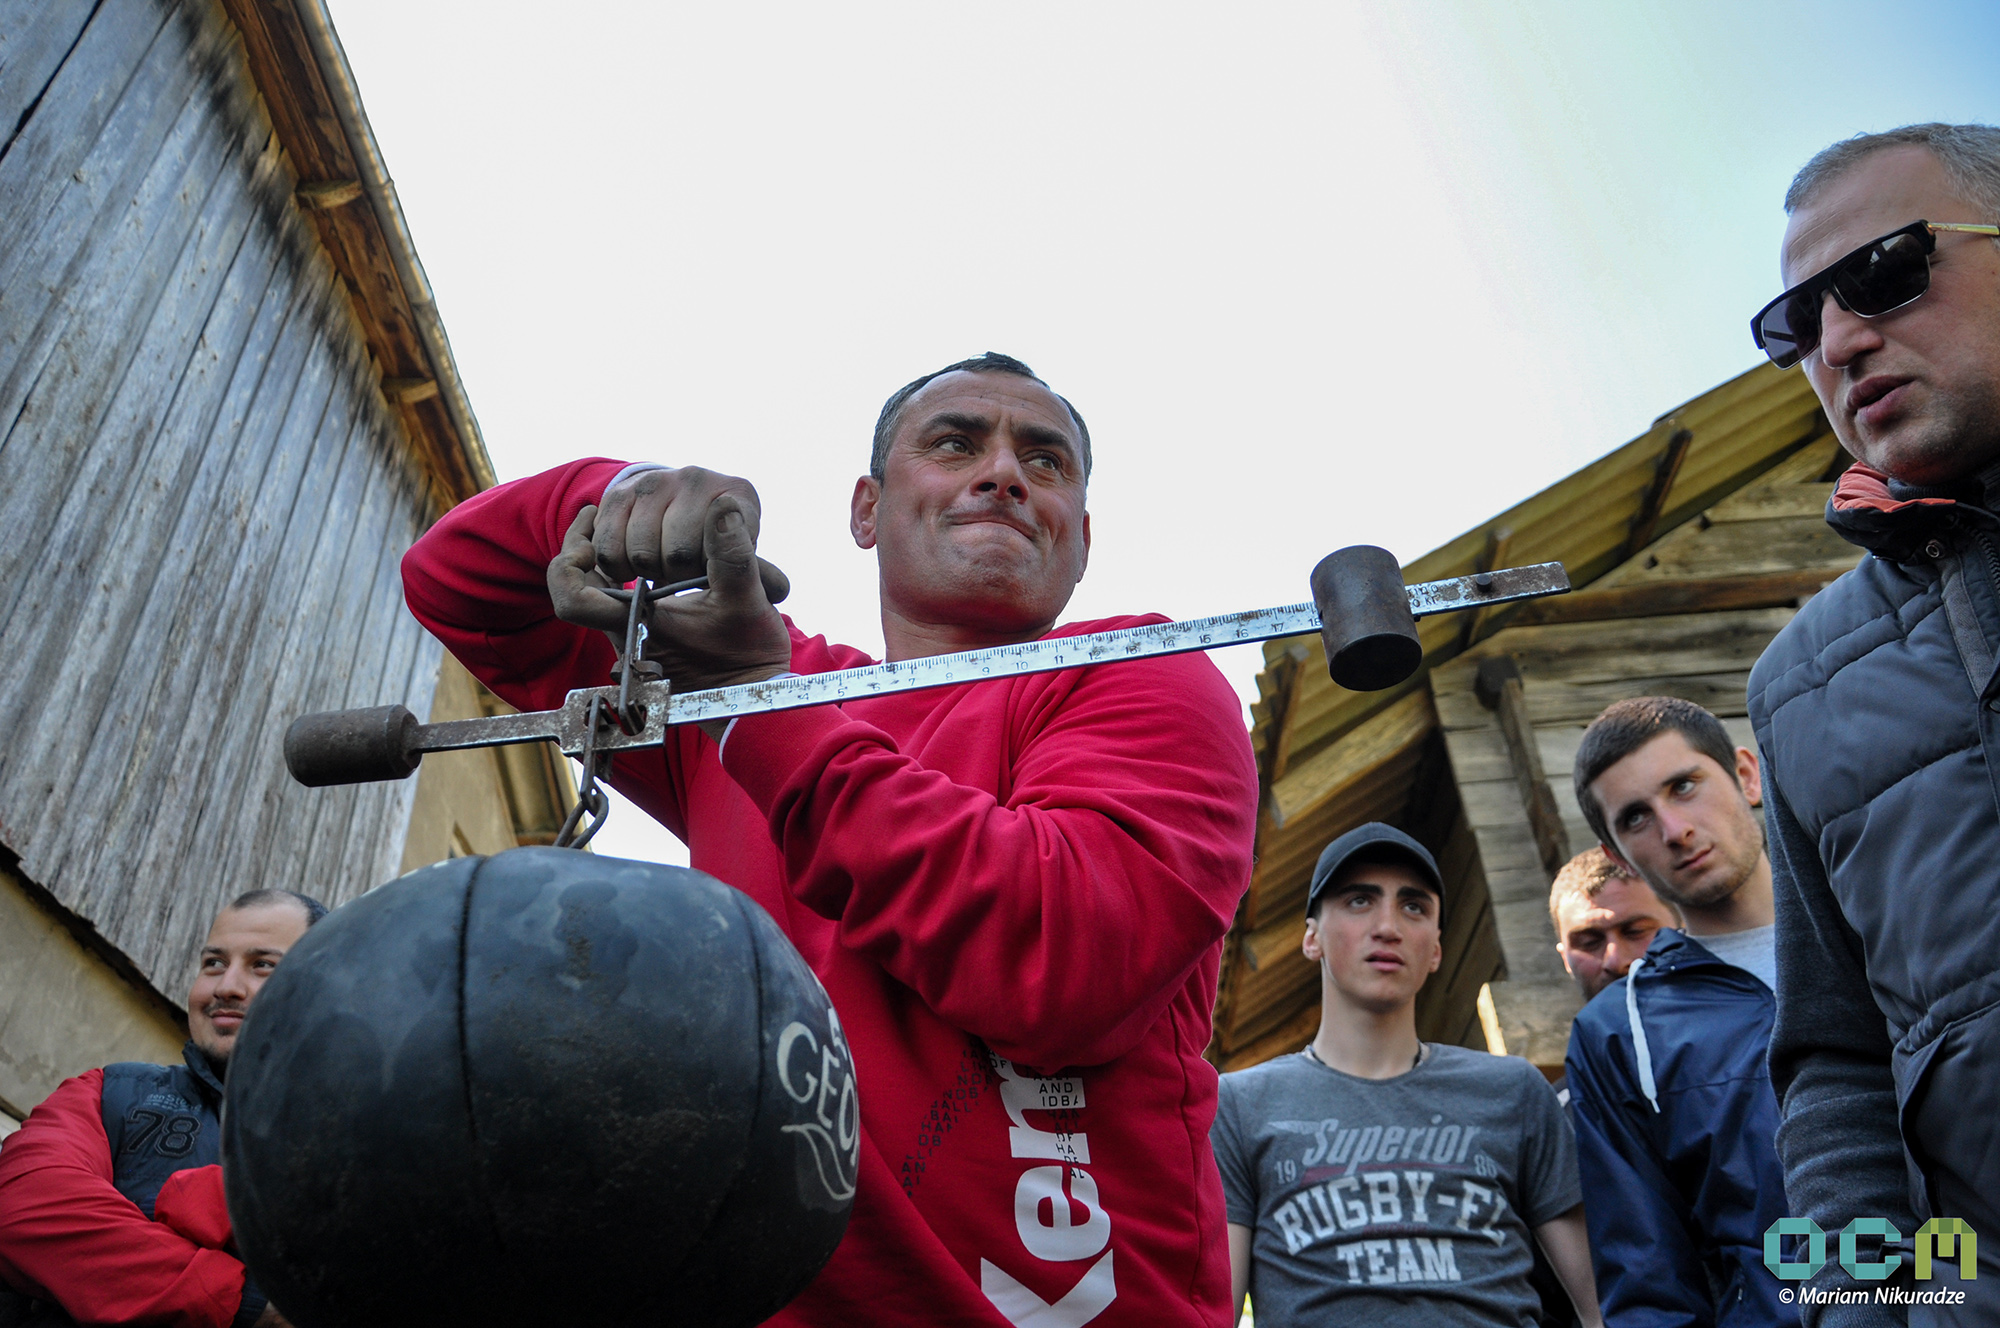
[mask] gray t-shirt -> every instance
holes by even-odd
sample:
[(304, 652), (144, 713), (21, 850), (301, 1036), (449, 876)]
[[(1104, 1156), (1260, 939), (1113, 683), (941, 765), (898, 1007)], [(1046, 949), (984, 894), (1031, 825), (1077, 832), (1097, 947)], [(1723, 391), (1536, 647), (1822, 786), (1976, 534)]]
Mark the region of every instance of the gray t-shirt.
[(1746, 971), (1759, 978), (1767, 988), (1775, 989), (1775, 925), (1764, 926), (1718, 935), (1690, 937), (1722, 961)]
[(1533, 1328), (1540, 1303), (1528, 1280), (1533, 1263), (1532, 1230), (1581, 1202), (1574, 1138), (1548, 1081), (1527, 1061), (1433, 1043), (1425, 1062), (1393, 1080), (1371, 1080), (1345, 1075), (1299, 1053), (1222, 1077), (1212, 1140), (1225, 1188), (1227, 1221), (1254, 1229), (1251, 1296), (1260, 1328), (1329, 1323), (1336, 1308), (1343, 1322), (1395, 1325), (1465, 1324)]

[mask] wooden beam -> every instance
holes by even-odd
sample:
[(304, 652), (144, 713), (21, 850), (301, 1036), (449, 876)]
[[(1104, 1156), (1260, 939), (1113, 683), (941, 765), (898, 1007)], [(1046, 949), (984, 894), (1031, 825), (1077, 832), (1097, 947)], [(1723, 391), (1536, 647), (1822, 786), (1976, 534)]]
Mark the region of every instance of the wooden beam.
[(1421, 739), (1438, 725), (1428, 688), (1418, 688), (1274, 782), (1269, 792), (1273, 825), (1280, 828), (1350, 788)]
[(320, 181), (301, 182), (295, 190), (295, 196), (301, 207), (311, 211), (321, 211), (343, 206), (360, 198), (363, 192), (361, 182), (353, 179), (332, 179)]
[[(1485, 545), (1476, 561), (1475, 572), (1490, 572), (1504, 566), (1514, 535), (1511, 526), (1496, 526), (1488, 530)], [(1459, 643), (1460, 651), (1466, 649), (1487, 634), (1495, 618), (1495, 606), (1486, 606), (1466, 613)]]
[(1746, 609), (1789, 607), (1802, 598), (1816, 593), (1843, 573), (1843, 569), (1826, 567), (1737, 576), (1667, 580), (1596, 591), (1586, 590), (1523, 605), (1511, 620), (1509, 626), (1534, 626)]
[(1644, 495), (1639, 509), (1634, 518), (1623, 556), (1629, 558), (1652, 541), (1674, 484), (1694, 439), (1692, 430), (1676, 427), (1669, 436), (1657, 466), (1653, 481)]
[(1476, 676), (1475, 690), (1480, 702), (1497, 714), (1524, 809), (1543, 866), (1551, 878), (1572, 856), (1561, 816), (1545, 774), (1528, 709), (1520, 672), (1511, 655), (1482, 659)]
[(408, 377), (383, 378), (382, 389), (386, 399), (395, 405), (413, 405), (419, 402), (436, 398), (439, 388), (435, 380), (427, 377), (412, 376)]

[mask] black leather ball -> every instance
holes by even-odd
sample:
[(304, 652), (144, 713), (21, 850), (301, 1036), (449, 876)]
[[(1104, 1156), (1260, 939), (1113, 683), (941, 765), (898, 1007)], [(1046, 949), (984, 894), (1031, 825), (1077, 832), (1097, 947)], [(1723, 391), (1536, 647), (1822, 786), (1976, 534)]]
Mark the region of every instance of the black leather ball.
[(226, 1188), (237, 1244), (256, 1282), (297, 1328), (684, 1323), (723, 1327), (758, 1323), (790, 1301), (829, 1259), (848, 1222), (858, 1163), (858, 1104), (849, 1050), (827, 994), (770, 917), (744, 895), (699, 872), (562, 850), (530, 848), (439, 864), (404, 877), (336, 911), (304, 935), (258, 994), (229, 1065), (223, 1132)]

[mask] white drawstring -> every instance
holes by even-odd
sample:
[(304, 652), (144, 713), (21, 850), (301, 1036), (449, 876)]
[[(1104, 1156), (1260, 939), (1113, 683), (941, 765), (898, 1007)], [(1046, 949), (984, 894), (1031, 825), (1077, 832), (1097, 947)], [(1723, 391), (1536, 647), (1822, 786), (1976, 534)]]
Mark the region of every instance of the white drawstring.
[(1660, 1111), (1648, 1040), (1640, 1016), (1637, 998), (1636, 979), (1646, 960), (1642, 957), (1634, 961), (1627, 975), (1626, 1005), (1641, 1089), (1655, 1113)]

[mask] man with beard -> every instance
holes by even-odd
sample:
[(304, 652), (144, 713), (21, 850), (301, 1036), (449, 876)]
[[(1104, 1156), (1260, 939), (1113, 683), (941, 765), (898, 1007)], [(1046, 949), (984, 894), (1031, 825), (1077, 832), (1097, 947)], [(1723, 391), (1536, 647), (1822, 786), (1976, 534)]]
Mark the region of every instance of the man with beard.
[[(1839, 142), (1808, 161), (1789, 187), (1780, 261), (1786, 290), (1752, 320), (1756, 340), (1780, 366), (1801, 365), (1843, 447), (1855, 458), (1828, 503), (1828, 525), (1870, 555), (1804, 607), (1761, 657), (1749, 681), (1749, 710), (1767, 764), (1778, 936), (1779, 1015), (1771, 1046), (1771, 1074), (1784, 1103), (1780, 1142), (1793, 1209), (1834, 1238), (1854, 1219), (1886, 1221), (1915, 1246), (1896, 1275), (1928, 1274), (1909, 1291), (1964, 1304), (1912, 1305), (1910, 1322), (1995, 1322), (2000, 1316), (2000, 858), (2000, 678), (1994, 667), (2000, 636), (2000, 127), (1925, 123)], [(1895, 1307), (1838, 1303), (1808, 1312), (1826, 1323), (1902, 1322)], [(1873, 1290), (1833, 1265), (1813, 1281), (1814, 1288)]]
[(318, 901), (288, 891), (261, 889), (240, 896), (217, 916), (203, 945), (188, 1001), (189, 1040), (181, 1067), (126, 1062), (87, 1072), (60, 1085), (0, 1147), (0, 1312), (7, 1323), (172, 1324), (180, 1328), (283, 1328), (285, 1321), (250, 1280), (232, 1249), (220, 1173), (220, 1115), (227, 1064), (249, 1005), (284, 955), (327, 910)]
[[(618, 755), (610, 781), (689, 844), (692, 865), (741, 890), (771, 914), (824, 983), (849, 1041), (861, 1120), (840, 1181), (855, 1191), (851, 1225), (829, 1264), (773, 1324), (1215, 1324), (1229, 1290), (1221, 1185), (1208, 1146), (1217, 1075), (1204, 1059), (1223, 939), (1248, 880), (1258, 785), (1239, 700), (1207, 657), (1191, 654), (973, 682), (682, 727), (663, 746)], [(478, 678), (518, 708), (550, 708), (572, 688), (603, 685), (628, 609), (604, 590), (637, 576), (668, 584), (707, 575), (707, 589), (657, 601), (645, 650), (679, 692), (868, 665), (870, 655), (803, 632), (772, 607), (754, 548), (762, 509), (749, 482), (701, 469), (588, 458), (482, 493), (447, 514), (404, 559), (408, 606)], [(1019, 361), (993, 353), (922, 376), (891, 395), (877, 418), (871, 464), (848, 495), (851, 538), (876, 556), (885, 657), (893, 662), (1159, 621), (1146, 615), (1056, 626), (1088, 562), (1090, 438), (1077, 411)]]
[(1714, 714), (1678, 697), (1633, 698), (1608, 707), (1586, 730), (1574, 764), (1575, 795), (1605, 854), (1680, 910), (1685, 928), (1660, 930), (1642, 955), (1585, 1007), (1574, 1023), (1565, 1065), (1598, 1285), (1609, 1326), (1679, 1322), (1741, 1326), (1797, 1323), (1797, 1312), (1778, 1297), (1782, 1285), (1763, 1265), (1763, 1233), (1788, 1212), (1775, 1143), (1777, 1107), (1765, 1063), (1775, 1006), (1771, 873), (1756, 812), (1761, 792), (1756, 754), (1734, 745)]

